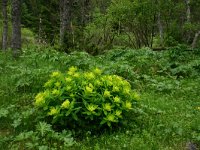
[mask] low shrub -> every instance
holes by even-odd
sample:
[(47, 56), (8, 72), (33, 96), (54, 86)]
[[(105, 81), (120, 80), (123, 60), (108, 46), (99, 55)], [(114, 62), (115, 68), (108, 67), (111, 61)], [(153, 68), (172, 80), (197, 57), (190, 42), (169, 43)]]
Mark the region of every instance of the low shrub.
[(125, 80), (121, 77), (116, 75), (103, 75), (100, 69), (96, 68), (89, 72), (83, 72), (79, 71), (76, 67), (70, 67), (67, 73), (53, 72), (49, 80), (45, 83), (44, 87), (45, 87), (44, 91), (37, 94), (35, 98), (35, 105), (40, 115), (39, 116), (43, 118), (48, 122), (50, 122), (56, 126), (63, 127), (70, 127), (74, 128), (81, 127), (87, 128), (87, 127), (96, 129), (101, 127), (105, 125), (111, 127), (115, 124), (119, 123), (125, 118), (124, 116), (135, 107), (138, 99), (139, 101), (139, 96), (137, 92), (133, 91), (130, 84)]
[(67, 149), (70, 147), (75, 143), (73, 137), (72, 139), (71, 133), (70, 131), (64, 130), (61, 132), (55, 132), (50, 125), (44, 122), (40, 122), (36, 125), (35, 130), (33, 130), (20, 132), (18, 135), (11, 137), (12, 136), (2, 137), (0, 135), (0, 141), (5, 144), (8, 143), (9, 143), (8, 147), (5, 148), (15, 150), (22, 149), (31, 150), (36, 149), (40, 150), (55, 149), (53, 150), (62, 149)]

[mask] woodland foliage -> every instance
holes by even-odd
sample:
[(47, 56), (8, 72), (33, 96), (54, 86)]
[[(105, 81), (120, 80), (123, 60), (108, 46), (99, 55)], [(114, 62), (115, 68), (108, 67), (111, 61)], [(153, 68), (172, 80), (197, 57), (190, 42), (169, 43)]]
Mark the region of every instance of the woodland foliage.
[[(160, 47), (167, 47), (176, 46), (179, 44), (185, 44), (193, 48), (199, 46), (199, 29), (200, 31), (198, 13), (200, 9), (200, 3), (193, 0), (180, 1), (170, 0), (166, 1), (160, 0), (141, 0), (143, 1), (135, 0), (116, 0), (108, 1), (102, 0), (98, 1), (94, 0), (66, 0), (65, 7), (68, 11), (64, 11), (62, 1), (56, 1), (52, 0), (47, 3), (44, 1), (36, 1), (38, 0), (30, 1), (21, 1), (21, 9), (22, 13), (21, 18), (22, 27), (27, 28), (33, 32), (37, 42), (53, 46), (59, 50), (63, 50), (67, 52), (73, 51), (75, 49), (82, 49), (93, 54), (97, 54), (116, 46), (136, 48), (147, 47), (155, 48)], [(8, 21), (11, 21), (10, 2), (8, 2)], [(4, 18), (2, 14), (0, 18)], [(8, 34), (8, 42), (10, 36)], [(66, 27), (63, 28), (64, 23)]]

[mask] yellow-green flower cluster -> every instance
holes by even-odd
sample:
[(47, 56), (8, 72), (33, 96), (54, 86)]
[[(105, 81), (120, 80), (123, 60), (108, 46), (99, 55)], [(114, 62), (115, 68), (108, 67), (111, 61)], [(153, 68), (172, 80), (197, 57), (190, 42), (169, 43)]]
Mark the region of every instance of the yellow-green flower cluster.
[(113, 98), (114, 102), (119, 103), (120, 103), (120, 97), (117, 96)]
[(38, 93), (35, 98), (36, 102), (35, 100), (35, 105), (38, 106), (39, 106), (44, 103), (45, 103), (44, 94), (45, 93)]
[(59, 110), (57, 108), (53, 107), (49, 110), (51, 111), (47, 114), (51, 116), (53, 115), (57, 115), (59, 112)]
[(91, 94), (93, 92), (94, 86), (90, 83), (89, 85), (85, 87), (85, 93), (87, 94)]
[(86, 85), (85, 92), (88, 93), (92, 93), (93, 91), (93, 89), (91, 87), (87, 86)]
[(85, 74), (84, 72), (84, 77), (89, 80), (95, 79), (95, 74), (92, 72), (86, 72)]
[(107, 103), (103, 105), (103, 109), (107, 111), (111, 111), (112, 109), (112, 107), (110, 103)]
[(79, 73), (75, 73), (72, 75), (76, 78), (79, 78), (80, 76), (80, 74)]
[(46, 82), (44, 86), (46, 88), (47, 88), (51, 87), (52, 83), (52, 81), (50, 80)]
[(71, 66), (73, 67), (70, 67), (67, 73), (69, 75), (74, 75), (77, 70), (77, 67)]
[(140, 95), (136, 92), (134, 91), (132, 94), (132, 98), (138, 101), (139, 99), (140, 101)]
[(53, 89), (52, 94), (54, 96), (59, 96), (60, 94), (60, 90), (56, 89)]
[(117, 86), (113, 86), (113, 90), (111, 91), (115, 92), (119, 92), (120, 90), (121, 89)]
[(112, 114), (108, 114), (106, 118), (109, 122), (116, 122), (115, 117), (116, 116)]
[(106, 90), (105, 90), (103, 95), (106, 99), (106, 97), (110, 97), (111, 96), (110, 91)]
[(58, 71), (56, 71), (52, 73), (51, 77), (58, 77), (62, 74)]
[(100, 68), (95, 68), (93, 72), (98, 75), (101, 75), (102, 74), (102, 70), (98, 69)]
[(62, 103), (61, 108), (66, 109), (70, 107), (70, 101), (68, 99), (66, 100)]
[(130, 101), (126, 101), (125, 104), (125, 108), (127, 109), (131, 109), (132, 107), (132, 103)]
[(55, 85), (55, 87), (60, 88), (61, 87), (61, 83), (60, 82), (56, 82)]
[(121, 110), (116, 110), (115, 115), (120, 118), (123, 117), (121, 116), (122, 112)]
[(68, 84), (69, 83), (72, 81), (72, 78), (70, 77), (66, 77), (65, 80)]
[(90, 112), (94, 112), (98, 107), (98, 105), (90, 104), (86, 107)]
[(49, 97), (50, 93), (48, 90), (47, 91), (38, 93), (35, 98), (35, 105), (38, 106), (43, 106), (41, 105), (45, 104), (45, 99)]

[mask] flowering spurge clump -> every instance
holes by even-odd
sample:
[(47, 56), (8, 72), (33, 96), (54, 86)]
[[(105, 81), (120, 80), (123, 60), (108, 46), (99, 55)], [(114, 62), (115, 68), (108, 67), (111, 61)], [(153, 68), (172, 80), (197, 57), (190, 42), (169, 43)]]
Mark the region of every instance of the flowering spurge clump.
[(45, 90), (37, 94), (35, 98), (35, 105), (41, 113), (43, 117), (50, 120), (53, 124), (55, 124), (67, 126), (71, 124), (81, 125), (80, 126), (94, 125), (99, 128), (101, 125), (106, 124), (110, 127), (114, 124), (118, 123), (124, 119), (124, 115), (134, 108), (133, 107), (139, 98), (139, 94), (132, 90), (130, 84), (125, 80), (121, 77), (116, 75), (103, 75), (100, 69), (96, 68), (89, 72), (84, 72), (78, 71), (77, 67), (72, 67), (65, 73), (57, 72), (53, 72), (51, 76), (49, 81), (44, 84)]

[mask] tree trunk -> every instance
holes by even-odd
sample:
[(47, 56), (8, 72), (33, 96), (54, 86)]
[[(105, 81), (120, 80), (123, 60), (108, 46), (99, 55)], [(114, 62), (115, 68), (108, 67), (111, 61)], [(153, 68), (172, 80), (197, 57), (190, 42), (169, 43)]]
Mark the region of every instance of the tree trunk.
[(185, 0), (187, 9), (186, 12), (186, 22), (190, 23), (190, 22), (191, 18), (190, 20), (191, 16), (190, 5), (190, 0)]
[(40, 15), (39, 17), (39, 25), (38, 29), (39, 27), (38, 32), (38, 41), (40, 45), (42, 42), (42, 26), (41, 28), (42, 24), (42, 19)]
[(163, 46), (164, 37), (163, 30), (163, 25), (161, 21), (161, 15), (159, 11), (158, 16), (158, 22), (157, 20), (159, 32), (160, 42), (160, 46)]
[(81, 16), (82, 14), (81, 18), (82, 16), (82, 21), (81, 21), (83, 26), (84, 26), (90, 21), (90, 17), (89, 13), (90, 9), (90, 0), (82, 0), (82, 7), (81, 5), (82, 9), (81, 14), (82, 12)]
[(195, 36), (192, 43), (192, 48), (195, 48), (196, 46), (197, 41), (199, 36), (200, 36), (200, 31), (198, 31), (195, 35)]
[(70, 30), (70, 9), (69, 11), (70, 5), (70, 0), (60, 0), (60, 46), (63, 46), (65, 41), (65, 36), (68, 30), (69, 32)]
[(11, 46), (13, 50), (13, 55), (16, 59), (20, 53), (21, 45), (21, 1), (19, 0), (12, 0), (12, 33)]
[[(191, 22), (191, 15), (190, 4), (190, 0), (185, 0), (187, 10), (186, 8), (186, 23), (190, 24)], [(186, 40), (188, 44), (191, 39), (191, 30), (189, 30), (186, 36), (187, 39)]]
[(2, 0), (2, 8), (3, 22), (3, 28), (2, 43), (2, 50), (5, 51), (6, 51), (7, 47), (7, 43), (8, 33), (8, 23), (7, 8), (7, 0)]

